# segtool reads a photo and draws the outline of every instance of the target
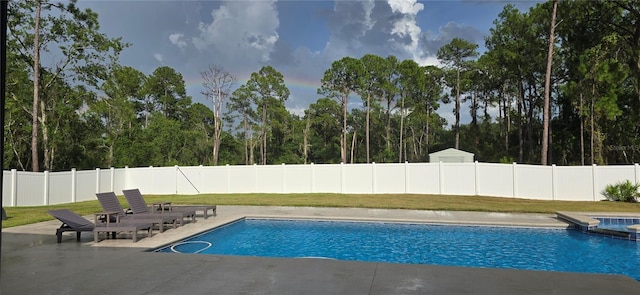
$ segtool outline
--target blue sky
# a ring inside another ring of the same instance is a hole
[[[505,4],[512,3],[523,12],[540,1],[531,0],[511,1],[422,1],[408,0],[362,1],[253,0],[249,1],[133,1],[79,0],[78,6],[91,9],[98,13],[102,32],[111,37],[120,37],[133,45],[122,53],[120,61],[147,74],[161,66],[170,66],[183,74],[187,87],[187,91],[194,101],[211,106],[201,93],[201,73],[211,65],[220,65],[239,78],[239,84],[244,83],[251,73],[257,71],[264,65],[270,65],[283,74],[291,95],[286,103],[290,111],[298,114],[319,98],[316,92],[323,74],[332,62],[345,56],[360,57],[370,52],[381,56],[396,55],[400,60],[412,59],[423,65],[437,63],[435,54],[439,48],[456,36],[483,46],[485,37]],[[453,117],[450,105],[442,105],[439,113],[448,120]],[[352,107],[362,106],[360,101],[352,100]]]

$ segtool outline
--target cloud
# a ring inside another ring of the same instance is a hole
[[[406,51],[411,54],[413,59],[420,64],[426,63],[422,53],[420,50],[419,45],[421,30],[416,21],[417,14],[424,9],[424,5],[414,0],[389,0],[388,2],[393,13],[401,15],[393,24],[393,29],[391,30],[391,34],[396,35],[402,38],[408,38],[408,42],[403,46]]]
[[[153,56],[155,59],[161,63],[164,63],[164,56],[162,54],[158,53],[154,53]]]
[[[384,56],[394,55],[400,59],[412,59],[421,64],[428,63],[428,57],[424,54],[422,46],[420,46],[422,31],[416,20],[417,15],[424,10],[424,5],[414,0],[388,0],[387,2],[375,1],[336,1],[333,10],[325,16],[331,35],[324,50],[325,55],[328,61],[336,60],[346,56],[359,57],[368,53]]]
[[[185,41],[184,34],[180,33],[175,33],[170,35],[169,34],[169,38],[171,42],[171,43],[177,46],[181,49],[185,48],[187,46],[187,42]]]
[[[279,37],[277,30],[279,26],[278,12],[274,1],[223,1],[218,9],[213,9],[211,13],[212,20],[210,23],[200,22],[197,27],[199,35],[191,39],[193,46],[201,52],[209,52],[214,53],[217,59],[225,60],[231,63],[241,63],[252,62],[267,63],[270,59],[270,55]]]
[[[423,52],[428,56],[435,56],[441,47],[449,43],[452,39],[457,37],[476,44],[483,45],[483,34],[474,27],[461,25],[454,22],[449,22],[444,26],[440,26],[438,33],[428,32],[422,35],[421,43]]]

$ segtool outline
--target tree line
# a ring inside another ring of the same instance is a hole
[[[640,161],[640,3],[636,1],[548,1],[523,12],[508,3],[495,20],[481,52],[478,45],[456,37],[437,51],[440,66],[420,66],[415,61],[367,54],[361,57],[347,57],[334,61],[321,78],[317,99],[301,115],[291,114],[284,105],[290,94],[283,75],[271,66],[264,66],[252,74],[246,83],[238,85],[237,77],[214,62],[202,71],[202,93],[212,105],[194,103],[186,93],[183,76],[171,67],[161,66],[148,75],[136,69],[119,63],[118,56],[129,44],[101,33],[95,11],[78,9],[75,2],[32,1],[10,1],[5,134],[5,168],[36,171],[46,170],[91,169],[96,167],[253,164],[426,162],[430,152],[453,147],[474,153],[478,161],[570,165],[634,163]],[[452,104],[455,121],[449,127],[439,108],[444,104]],[[460,123],[461,112],[468,112],[469,123]],[[43,54],[49,55],[49,64],[41,62]]]

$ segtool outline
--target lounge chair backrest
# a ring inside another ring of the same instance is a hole
[[[105,213],[106,212],[118,212],[118,213],[121,217],[126,215],[124,214],[126,214],[123,208],[117,198],[117,197],[114,192],[107,192],[103,193],[96,193],[96,195]]]
[[[60,209],[56,210],[49,210],[48,213],[65,224],[73,228],[81,227],[94,224],[92,222],[81,216],[67,209]]]
[[[124,195],[128,202],[131,209],[134,214],[146,213],[150,213],[148,206],[146,202],[138,189],[130,189],[128,190],[123,190]]]

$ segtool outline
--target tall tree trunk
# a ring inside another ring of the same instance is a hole
[[[524,91],[524,87],[521,80],[519,83],[519,92],[517,104],[517,115],[516,119],[518,127],[518,139],[519,143],[518,150],[518,162],[523,164],[523,151],[524,141],[522,116],[523,112]]]
[[[354,131],[352,140],[351,149],[351,164],[355,163],[354,162],[355,147],[356,139],[356,132]]]
[[[222,103],[223,99],[222,100],[220,88],[218,88],[218,100],[213,100],[214,129],[213,140],[213,165],[216,166],[218,165],[219,151],[220,144],[220,140],[222,125],[222,121],[220,117],[220,112],[222,107]]]
[[[580,153],[581,165],[585,166],[585,159],[584,140],[584,120],[582,112],[583,112],[583,104],[584,98],[582,93],[580,93],[579,108],[580,131]]]
[[[45,110],[45,105],[43,100],[40,100],[40,123],[43,137],[42,138],[42,142],[44,158],[44,170],[51,170],[52,167],[48,166],[51,161],[50,145],[49,140],[49,132],[47,124],[47,116]]]
[[[347,114],[348,96],[345,96],[341,101],[342,105],[343,119],[343,125],[341,141],[341,157],[342,163],[347,163]]]
[[[556,11],[557,13],[558,0],[553,0],[553,6],[551,18],[551,25],[549,37],[549,42],[547,62],[545,78],[543,111],[543,132],[542,137],[541,160],[541,165],[548,165],[547,158],[549,141],[550,101],[550,90],[554,43],[555,33]]]
[[[247,165],[252,164],[253,158],[251,158],[251,162],[250,163],[249,154],[249,133],[247,115],[245,112],[243,115],[243,119],[244,139],[244,145],[245,161],[245,165]]]
[[[36,0],[36,10],[34,30],[34,42],[33,65],[33,84],[34,90],[33,94],[32,117],[32,134],[31,143],[32,165],[32,172],[38,172],[39,170],[38,131],[38,111],[40,80],[40,35],[40,19],[42,4],[40,0]]]
[[[266,127],[267,121],[267,108],[266,101],[264,101],[263,109],[262,124],[262,142],[261,149],[262,165],[266,165],[267,163],[267,130],[266,132],[267,126]]]
[[[404,94],[401,99],[401,109],[400,119],[401,117],[400,124],[399,144],[399,163],[402,163],[403,150],[402,147],[403,140],[404,122],[404,111],[405,113],[404,104]]]
[[[457,73],[456,84],[456,88],[455,109],[454,111],[455,115],[455,148],[459,150],[460,125],[459,127],[460,117],[460,69],[458,68],[456,73]]]
[[[303,150],[304,164],[307,164],[308,160],[309,146],[310,146],[309,141],[310,130],[311,124],[311,115],[307,115],[307,119],[306,121],[305,128],[303,131]]]
[[[367,93],[367,99],[366,120],[366,163],[370,163],[370,108],[370,95],[371,94]]]

